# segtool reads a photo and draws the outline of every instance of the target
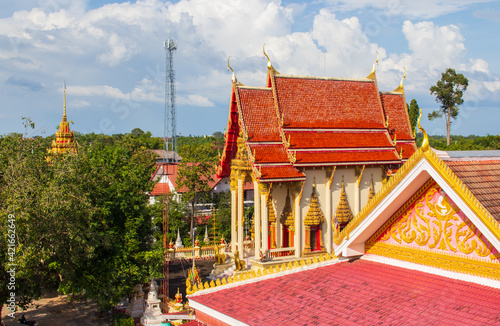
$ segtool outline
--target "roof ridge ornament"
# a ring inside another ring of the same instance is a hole
[[[402,78],[401,79],[400,84],[393,92],[401,93],[404,94],[403,80],[406,78],[406,69],[407,68],[403,67],[404,71],[404,74]]]
[[[233,83],[237,83],[237,79],[234,72],[233,68],[230,66],[229,61],[229,60],[231,56],[228,56],[227,64],[228,68],[228,70],[231,70],[232,72],[232,81]]]
[[[376,77],[375,70],[376,72],[376,64],[378,63],[379,59],[379,55],[378,51],[376,51],[377,55],[377,58],[373,64],[372,70],[370,74],[365,78],[369,79],[373,79],[373,81]]]
[[[422,128],[420,123],[422,115],[422,110],[420,107],[420,112],[418,120],[418,126],[419,130],[423,133],[423,140],[421,146],[421,148],[424,152],[428,150],[429,148],[429,141],[428,136],[425,130]]]
[[[267,66],[269,68],[273,68],[271,62],[270,58],[269,57],[266,53],[265,51],[265,47],[266,43],[264,43],[263,46],[263,53],[265,57],[266,57],[268,61]]]

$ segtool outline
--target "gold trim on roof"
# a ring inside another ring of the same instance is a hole
[[[437,155],[430,147],[425,151],[425,147],[420,147],[386,183],[382,188],[365,206],[360,212],[340,233],[336,233],[333,240],[336,245],[340,245],[347,235],[353,231],[369,214],[394,188],[411,170],[421,159],[426,159],[445,181],[448,185],[454,189],[457,194],[463,201],[496,237],[500,241],[500,225],[487,210],[449,167]]]
[[[429,148],[429,141],[428,136],[425,130],[421,127],[420,123],[422,115],[422,109],[420,109],[420,112],[418,120],[418,127],[421,132],[422,130],[423,136],[423,140],[421,146],[421,147],[423,151],[427,151]]]
[[[266,43],[264,43],[263,46],[263,53],[265,57],[266,57],[268,61],[267,66],[268,68],[272,68],[272,66],[271,61],[269,57],[266,53],[265,51],[265,47]]]

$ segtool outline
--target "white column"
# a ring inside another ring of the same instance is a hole
[[[325,208],[326,217],[325,215],[326,221],[326,228],[327,226],[326,235],[326,239],[325,243],[326,249],[331,255],[332,249],[332,242],[333,238],[332,231],[332,197],[331,190],[329,186],[329,180],[327,179],[325,186],[325,194],[326,194],[325,198],[325,202],[326,210]]]
[[[244,252],[243,241],[244,237],[243,216],[244,211],[243,202],[243,180],[242,178],[238,178],[237,183],[238,188],[237,189],[237,201],[238,207],[237,212],[237,216],[238,244],[238,249],[242,256],[239,258],[243,258]]]
[[[255,230],[254,231],[255,237],[254,241],[255,245],[255,258],[258,259],[260,258],[259,251],[261,248],[261,205],[259,186],[257,181],[254,181],[254,226]]]
[[[263,251],[267,250],[269,249],[268,234],[268,217],[267,204],[266,195],[262,193],[261,194],[261,208],[262,228],[262,245]]]
[[[233,253],[235,250],[237,239],[236,219],[237,217],[237,193],[236,189],[231,189],[231,249]]]
[[[301,257],[303,245],[302,242],[303,234],[302,229],[302,223],[301,210],[299,197],[299,193],[297,190],[295,193],[294,200],[295,222],[295,236],[294,241],[296,257]]]

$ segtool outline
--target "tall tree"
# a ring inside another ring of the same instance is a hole
[[[464,101],[462,98],[464,92],[468,86],[468,79],[462,74],[457,74],[455,69],[449,68],[442,74],[441,80],[435,85],[430,88],[430,93],[436,96],[436,102],[440,103],[440,109],[434,111],[428,115],[429,121],[438,118],[445,117],[447,134],[447,145],[450,146],[450,138],[451,118],[456,119],[459,113],[459,107]]]
[[[408,111],[410,123],[412,130],[415,133],[420,110],[417,101],[414,99],[413,98],[409,105],[407,104]]]
[[[192,240],[194,243],[193,233],[195,209],[195,204],[207,196],[208,192],[211,190],[210,183],[215,172],[215,159],[213,152],[212,144],[208,143],[198,145],[186,145],[180,148],[179,153],[182,158],[178,171],[177,185],[178,189],[182,191],[182,199],[190,204],[191,212],[191,222],[190,229]]]

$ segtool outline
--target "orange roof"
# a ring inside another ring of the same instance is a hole
[[[249,142],[257,142],[262,141],[266,142],[273,141],[277,141],[281,142],[281,140],[278,128],[276,112],[274,105],[272,90],[271,89],[239,87],[237,91],[246,133],[247,133]]]
[[[154,188],[150,194],[150,196],[159,196],[161,195],[170,193],[170,188],[167,183],[159,183],[155,184]]]
[[[378,91],[374,81],[370,80],[356,80],[328,79],[309,77],[296,77],[275,75],[274,84],[278,106],[280,113],[284,115],[284,127],[293,128],[385,128],[384,123],[385,119],[378,95]]]
[[[182,193],[186,191],[185,187],[178,189],[177,184],[178,171],[179,163],[157,163],[157,169],[153,175],[151,179],[154,179],[163,175],[164,175],[169,179],[172,184],[174,190],[179,193]],[[158,186],[158,191],[163,190],[169,189],[169,191],[173,191],[169,188],[167,183],[157,183],[151,194],[151,195],[155,195],[153,193]],[[215,173],[209,182],[209,186],[212,188],[221,180]]]
[[[412,136],[406,106],[403,95],[380,93],[375,80],[369,79],[347,79],[287,76],[281,75],[271,68],[269,70],[267,87],[247,87],[237,83],[233,85],[225,148],[222,154],[217,172],[219,177],[230,176],[230,163],[237,151],[236,140],[240,130],[254,160],[252,164],[255,172],[261,170],[261,175],[257,178],[263,182],[271,180],[282,181],[306,177],[297,167],[302,166],[350,165],[363,164],[399,164],[412,155],[416,148]],[[387,110],[382,104],[383,96]],[[398,155],[403,148],[402,158]],[[393,141],[396,134],[398,143]]]

